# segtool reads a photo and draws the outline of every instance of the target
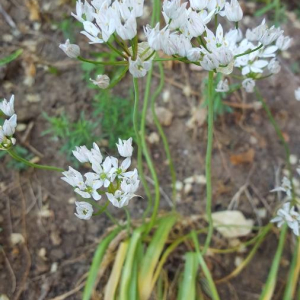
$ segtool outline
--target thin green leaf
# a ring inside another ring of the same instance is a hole
[[[94,289],[94,285],[97,277],[99,267],[101,263],[106,250],[111,242],[119,232],[120,230],[121,229],[117,228],[113,231],[99,243],[98,247],[94,255],[94,256],[91,267],[89,271],[88,277],[86,283],[83,293],[83,300],[89,300],[91,297],[92,293]]]
[[[1,59],[0,60],[0,66],[2,66],[7,64],[11,62],[17,58],[22,54],[23,50],[24,49],[18,49],[18,50],[8,56]]]

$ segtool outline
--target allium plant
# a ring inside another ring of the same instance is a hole
[[[203,258],[209,248],[213,234],[211,165],[213,142],[214,102],[214,82],[216,73],[222,74],[222,80],[218,82],[216,92],[229,93],[234,89],[228,83],[233,82],[248,93],[254,92],[265,110],[285,149],[290,178],[284,178],[283,185],[273,191],[284,191],[288,197],[272,221],[282,227],[278,248],[265,286],[260,299],[271,299],[273,293],[287,229],[291,228],[295,235],[299,235],[300,218],[296,208],[297,201],[293,187],[289,148],[270,110],[256,87],[256,82],[280,72],[280,65],[276,55],[290,47],[292,39],[284,35],[282,30],[274,26],[269,27],[264,19],[257,27],[242,32],[238,25],[244,16],[238,0],[192,0],[188,1],[174,0],[164,0],[162,6],[160,0],[154,0],[151,25],[144,24],[144,41],[139,41],[138,24],[144,12],[144,0],[100,0],[84,1],[78,0],[72,16],[82,24],[81,34],[85,36],[92,49],[96,49],[94,44],[103,44],[118,55],[118,59],[114,61],[92,60],[82,57],[79,46],[68,41],[59,46],[70,58],[93,64],[99,64],[124,68],[118,78],[112,82],[106,74],[100,74],[91,81],[100,88],[104,89],[113,87],[129,72],[133,79],[135,98],[133,120],[137,145],[137,169],[129,171],[133,154],[132,139],[120,140],[117,146],[119,154],[123,159],[121,163],[113,155],[104,158],[96,142],[91,149],[79,144],[72,152],[79,162],[92,169],[84,175],[70,166],[68,171],[53,167],[32,164],[18,156],[12,149],[16,141],[13,136],[17,118],[14,112],[14,97],[9,101],[4,100],[1,104],[0,109],[8,118],[0,129],[0,148],[8,152],[13,158],[34,167],[62,172],[64,181],[73,187],[75,193],[81,197],[76,203],[76,216],[81,219],[88,220],[93,216],[105,212],[109,203],[118,208],[125,207],[127,217],[128,240],[121,244],[119,250],[124,264],[114,266],[114,273],[119,268],[120,283],[120,299],[140,299],[145,300],[149,298],[168,254],[186,239],[191,238],[197,251],[192,255],[186,255],[186,276],[183,280],[184,290],[191,294],[191,299],[195,299],[195,290],[190,288],[189,270],[198,261],[206,277],[212,298],[216,300],[220,299],[217,290]],[[162,61],[172,61],[201,66],[208,74],[207,104],[208,108],[208,128],[206,160],[206,211],[208,226],[205,242],[200,252],[196,233],[180,238],[171,245],[159,261],[170,231],[178,218],[175,214],[157,221],[160,198],[160,188],[157,174],[146,143],[145,134],[146,117],[150,98],[153,118],[164,144],[171,172],[174,192],[176,177],[167,140],[155,114],[155,100],[162,88],[164,75]],[[138,189],[140,180],[144,188],[148,205],[143,215],[143,225],[131,231],[130,224],[130,215],[126,208]],[[119,231],[112,231],[98,247],[92,269],[99,266],[105,250]],[[154,63],[158,65],[161,76],[161,83],[155,92],[151,95],[152,72]],[[139,117],[139,77],[147,77],[142,113]],[[154,225],[158,226],[144,256],[138,255],[143,252],[141,236],[151,233]],[[154,183],[154,198],[145,178],[142,160],[144,156]],[[256,244],[246,261],[248,263],[271,227],[269,223],[258,235]],[[89,300],[96,277],[94,272],[90,272],[83,298]],[[294,289],[293,281],[287,285],[286,299],[291,299]],[[113,300],[117,292],[117,285],[113,284],[106,293]],[[225,32],[223,26],[226,21],[232,28]],[[295,91],[296,100],[300,99],[299,89]],[[194,268],[192,277],[196,280],[196,273]],[[145,222],[151,211],[150,221]],[[129,298],[134,291],[136,298]],[[240,271],[230,274],[235,277]],[[115,283],[119,279],[111,278]]]

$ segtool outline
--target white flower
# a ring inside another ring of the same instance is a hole
[[[76,147],[76,150],[73,150],[72,152],[75,157],[76,157],[79,162],[84,163],[89,162],[90,149],[89,151],[86,146],[79,146],[81,147]]]
[[[14,114],[7,120],[6,119],[2,127],[3,133],[6,137],[11,137],[15,132],[15,131],[17,124],[17,116],[18,115]]]
[[[116,177],[119,178],[117,179],[122,178],[127,175],[126,174],[127,169],[130,167],[131,163],[131,158],[129,157],[125,158],[119,167],[118,164],[118,159],[114,157],[111,157],[112,167],[109,173],[109,177],[111,181],[114,181]]]
[[[251,30],[252,29],[247,29],[246,34],[247,41],[248,40],[252,42],[254,41],[258,41],[262,38],[266,31],[268,27],[267,26],[265,23],[265,19],[263,19],[262,23],[258,26],[255,28]]]
[[[245,89],[247,93],[253,93],[255,86],[255,82],[254,80],[250,78],[246,78],[242,83],[242,85]]]
[[[137,190],[139,186],[140,181],[138,179],[138,173],[136,168],[134,171],[132,171],[124,173],[124,175],[123,179],[121,183],[121,188],[123,192],[131,194],[134,194]]]
[[[107,75],[103,74],[104,75],[97,75],[96,79],[95,80],[90,78],[90,81],[92,81],[92,83],[98,86],[98,87],[102,89],[106,89],[109,85],[110,83],[110,79]]]
[[[300,229],[300,217],[299,213],[295,211],[295,206],[291,207],[291,204],[288,202],[284,204],[282,208],[278,210],[277,215],[277,216],[270,221],[273,223],[277,223],[277,226],[280,227],[285,223],[292,229],[294,234],[299,237]]]
[[[274,189],[270,191],[273,192],[275,192],[282,191],[286,193],[289,198],[291,198],[292,194],[292,188],[290,180],[286,177],[283,177],[281,186]]]
[[[299,88],[295,90],[295,97],[297,101],[300,101],[300,86]]]
[[[103,43],[103,39],[99,38],[101,31],[100,33],[100,29],[95,26],[92,22],[88,21],[84,21],[83,24],[85,30],[80,32],[84,35],[90,40],[89,44],[92,44]]]
[[[234,57],[234,56],[231,50],[225,47],[222,47],[214,51],[214,53],[216,56],[218,60],[221,65],[225,65],[225,66],[229,64],[233,61]]]
[[[63,50],[68,57],[73,58],[78,58],[76,57],[80,56],[80,47],[78,45],[74,44],[70,44],[70,42],[68,38],[65,43],[66,44],[61,44],[60,43],[59,48]]]
[[[108,200],[116,207],[121,208],[128,205],[129,201],[135,196],[134,194],[126,193],[120,190],[117,190],[114,194],[110,193],[106,193]]]
[[[216,90],[215,88],[216,92],[228,92],[229,90],[228,80],[226,78],[223,82],[223,80],[220,80],[218,84]]]
[[[219,15],[224,16],[224,12],[222,10],[222,12],[220,11],[224,8],[225,4],[225,0],[209,0],[208,2],[207,9],[210,11],[216,10],[215,11],[216,14],[221,14]]]
[[[183,27],[181,28],[180,29],[183,34],[190,39],[191,39],[194,37],[198,37],[202,35],[205,30],[205,24],[200,14],[199,14],[194,11],[190,10],[187,17],[188,18]]]
[[[119,144],[116,144],[119,152],[120,156],[125,157],[131,157],[132,155],[133,150],[132,143],[132,138],[127,139],[129,140],[123,140],[119,139]]]
[[[85,187],[84,180],[82,174],[76,170],[71,167],[69,167],[69,170],[62,173],[65,177],[60,178],[69,184],[73,187]]]
[[[215,69],[219,66],[219,62],[218,59],[214,53],[209,53],[205,55],[204,55],[203,59],[200,63],[202,67],[206,70],[211,71]]]
[[[117,24],[116,25],[116,31],[119,36],[124,40],[130,40],[134,38],[137,34],[137,24],[136,19],[133,13],[132,13],[130,17],[126,20],[124,24],[122,24],[121,20],[118,20]]]
[[[293,39],[288,36],[281,35],[277,40],[276,42],[276,46],[282,51],[285,51],[291,46]]]
[[[8,102],[5,98],[0,104],[0,109],[5,115],[10,117],[15,113],[14,108],[14,96],[13,94]]]
[[[240,21],[243,17],[243,12],[240,6],[240,5],[237,0],[231,0],[231,3],[226,2],[225,7],[225,14],[228,20],[234,22],[236,22]]]
[[[150,69],[151,67],[152,62],[150,61],[143,61],[138,55],[137,58],[134,62],[130,56],[129,61],[129,71],[132,75],[133,77],[137,78],[144,77]]]
[[[190,0],[190,6],[195,10],[196,10],[200,11],[207,7],[207,5],[209,1],[210,0]]]
[[[244,62],[246,62],[246,64],[242,69],[242,75],[246,75],[252,72],[253,73],[263,73],[263,68],[264,68],[268,65],[268,61],[264,60],[257,60],[257,57],[259,53],[257,51],[250,54],[249,53],[248,59]]]
[[[180,55],[182,57],[186,57],[188,53],[188,52],[192,47],[190,40],[190,39],[183,35],[178,35],[177,37],[177,41],[175,42],[176,48],[176,54]]]
[[[180,15],[183,12],[180,10],[181,6],[181,0],[173,0],[167,1],[169,0],[164,0],[162,8],[163,8],[163,12],[168,18],[173,19],[177,19]],[[186,6],[187,3],[183,4]]]
[[[99,180],[99,176],[97,174],[90,172],[84,175],[86,178],[86,180],[83,187],[82,185],[76,188],[75,189],[74,191],[84,198],[92,198],[97,201],[101,199],[101,195],[99,194],[97,190],[102,187],[103,183],[103,181],[101,180]]]
[[[76,201],[75,203],[76,207],[76,212],[75,214],[79,219],[88,220],[92,217],[93,211],[93,207],[90,203],[84,202],[80,202]]]
[[[85,0],[84,4],[80,1],[82,0],[78,0],[76,3],[76,14],[72,13],[70,14],[74,17],[80,22],[82,23],[86,20],[89,21],[93,21],[94,17],[93,16],[95,9]]]
[[[111,177],[112,161],[113,158],[111,157],[106,157],[106,158],[102,164],[95,161],[92,162],[92,168],[94,172],[98,175],[98,179],[102,182],[103,186],[106,188],[110,185],[111,181]]]
[[[200,48],[194,47],[190,49],[189,49],[187,53],[187,57],[189,60],[194,62],[199,61],[202,56],[202,49]]]
[[[279,61],[275,58],[274,58],[269,62],[268,69],[272,74],[278,74],[280,72],[281,68]]]
[[[269,45],[278,39],[283,33],[283,32],[280,28],[276,28],[275,26],[270,27],[272,28],[267,29],[263,35],[259,40],[264,46],[268,46]]]
[[[162,41],[163,43],[162,37],[164,36],[159,29],[160,23],[156,23],[158,24],[153,28],[152,29],[150,25],[146,25],[148,26],[144,27],[144,31],[148,41],[149,46],[154,50],[157,51],[162,49]]]

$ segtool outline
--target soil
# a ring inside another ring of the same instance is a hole
[[[88,271],[95,248],[106,228],[112,225],[105,216],[96,217],[87,222],[81,221],[74,216],[74,193],[61,179],[59,173],[28,169],[19,171],[5,167],[9,157],[1,158],[0,173],[0,251],[0,295],[5,294],[11,299],[52,299],[73,289]],[[18,122],[27,125],[28,132],[16,132],[17,140],[44,164],[55,165],[66,169],[69,163],[59,151],[62,141],[54,141],[41,134],[49,127],[41,112],[54,116],[64,109],[72,120],[76,120],[83,110],[87,116],[93,112],[90,103],[95,91],[87,88],[80,69],[80,64],[67,58],[57,46],[65,39],[56,25],[67,17],[74,8],[70,1],[40,1],[2,0],[1,5],[14,21],[20,33],[8,25],[4,19],[0,18],[1,58],[21,47],[25,50],[21,58],[0,69],[0,95],[6,97],[14,92]],[[246,217],[254,219],[256,224],[267,223],[278,203],[276,195],[268,193],[280,180],[284,166],[284,150],[263,110],[256,105],[255,95],[234,93],[226,101],[237,105],[232,112],[217,117],[215,123],[215,139],[213,153],[213,211],[226,210],[236,193],[247,183],[249,198],[243,193],[235,204],[237,209],[243,212]],[[177,180],[182,182],[188,177],[205,174],[206,133],[205,112],[202,108],[203,98],[201,91],[206,73],[180,64],[165,65],[167,82],[164,88],[171,96],[166,100],[161,96],[158,100],[158,106],[167,108],[174,116],[170,126],[164,127],[169,143],[177,174]],[[290,145],[292,155],[300,156],[300,129],[299,125],[300,105],[295,99],[294,91],[299,85],[299,76],[290,71],[290,66],[299,60],[300,30],[289,18],[283,26],[286,33],[295,38],[293,47],[281,58],[282,70],[278,76],[259,82],[259,87]],[[277,232],[267,238],[256,254],[255,258],[239,276],[218,287],[222,300],[237,299],[249,300],[258,299],[269,270],[279,237]],[[179,213],[183,216],[200,215],[205,211],[205,184],[194,184],[188,194],[181,193],[177,203]],[[163,191],[171,198],[171,181],[162,143],[149,145]],[[221,278],[230,273],[235,267],[236,254],[207,257],[214,278]],[[288,237],[279,275],[279,287],[275,299],[281,299],[281,289],[285,283],[292,251],[292,236]],[[146,205],[144,198],[134,198],[129,207],[136,219],[140,218]],[[74,28],[76,39],[86,57],[90,48],[84,37],[78,34],[79,28]],[[132,86],[129,75],[114,90],[114,94],[121,95]],[[182,264],[182,257],[179,253],[172,255],[168,263],[173,269]],[[228,242],[216,234],[213,245],[228,246]],[[190,127],[186,126],[197,108],[200,118]],[[123,212],[112,208],[108,208],[117,219],[125,219]],[[11,241],[12,234],[21,234],[24,240],[16,244]],[[169,212],[170,206],[163,196],[160,210]],[[81,299],[80,291],[71,295],[66,299]],[[157,130],[149,121],[147,128],[148,134]],[[58,74],[52,74],[48,71],[49,65],[57,68]],[[256,213],[261,208],[267,212],[265,217],[261,217]],[[158,78],[154,77],[153,90],[158,83]],[[238,254],[244,259],[247,253]],[[97,290],[103,289],[100,283]]]

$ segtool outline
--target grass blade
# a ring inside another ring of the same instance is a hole
[[[127,252],[128,245],[128,241],[124,242],[122,242],[119,247],[118,250],[113,267],[112,271],[105,289],[105,296],[104,300],[109,300],[114,299],[120,276]]]
[[[192,234],[192,238],[195,246],[198,259],[199,263],[208,282],[209,287],[211,292],[212,298],[214,300],[220,300],[216,287],[211,274],[200,251],[199,246],[197,235],[195,231],[193,231]]]
[[[19,57],[22,54],[23,50],[24,49],[18,49],[18,50],[8,56],[4,57],[5,58],[0,59],[0,66],[6,65],[7,64]]]
[[[197,254],[195,253],[186,253],[185,256],[186,261],[185,264],[182,281],[179,287],[179,291],[178,295],[177,300],[184,300],[188,299],[191,300],[195,300],[196,298],[196,279],[198,268],[197,258]]]
[[[176,215],[172,215],[164,218],[159,221],[157,229],[149,245],[145,255],[141,263],[141,267],[138,279],[140,300],[147,300],[150,296],[153,288],[155,284],[155,281],[153,281],[154,271],[164,247],[170,231],[177,219]]]
[[[120,230],[121,229],[117,228],[113,231],[99,243],[98,247],[94,255],[91,267],[90,268],[88,276],[85,287],[83,293],[83,300],[89,300],[91,297],[94,287],[95,282],[97,277],[99,267],[101,263],[106,250],[110,243],[115,237],[119,232]]]

